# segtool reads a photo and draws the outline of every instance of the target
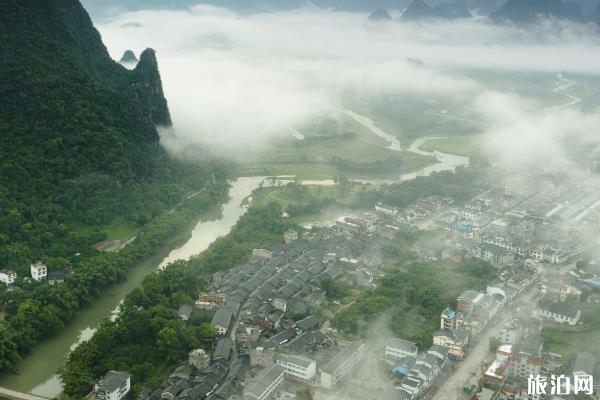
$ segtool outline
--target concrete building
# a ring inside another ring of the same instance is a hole
[[[188,364],[193,366],[199,370],[206,368],[210,363],[210,356],[205,350],[201,349],[193,349],[188,355]]]
[[[392,338],[387,340],[385,348],[385,357],[393,359],[401,359],[407,357],[416,357],[418,352],[418,348],[416,344],[412,342],[398,338]]]
[[[17,275],[18,274],[14,271],[6,269],[2,269],[4,270],[0,270],[0,282],[1,282],[7,285],[7,286],[12,284],[16,281]]]
[[[35,262],[37,263],[31,264],[30,269],[31,275],[34,280],[39,281],[46,279],[48,273],[47,266],[46,266],[40,261]]]
[[[120,400],[126,396],[129,392],[131,387],[131,376],[129,373],[120,371],[110,371],[98,381],[94,386],[94,395],[96,399],[103,400]]]
[[[283,367],[287,377],[304,382],[308,382],[314,380],[316,373],[316,362],[313,360],[305,357],[278,353],[275,356],[275,362]]]
[[[339,353],[321,369],[321,384],[324,388],[331,389],[335,388],[339,382],[343,381],[359,361],[362,357],[365,350],[365,345],[360,343],[353,343]]]
[[[448,352],[450,356],[456,359],[462,359],[465,354],[465,349],[468,344],[469,333],[465,330],[440,330],[434,334],[433,339],[433,344],[441,346],[448,348]]]
[[[473,290],[467,290],[460,295],[457,299],[457,310],[467,314],[473,313],[474,305],[483,295],[483,294]]]
[[[284,368],[278,364],[274,364],[263,372],[259,377],[257,381],[250,385],[244,390],[243,399],[246,400],[266,400],[274,397],[284,380]]]
[[[250,351],[250,356],[251,366],[261,366],[266,367],[272,365],[274,361],[274,349],[267,349],[263,347],[256,347]]]
[[[440,325],[440,329],[445,329],[449,330],[456,329],[468,329],[467,322],[466,322],[464,313],[459,311],[458,312],[454,311],[447,307],[441,314]]]
[[[518,320],[514,320],[508,322],[501,327],[498,334],[498,338],[502,344],[515,344],[519,342],[524,332],[522,324]]]
[[[578,324],[582,316],[581,310],[566,304],[558,303],[544,302],[540,301],[533,314],[536,319],[547,320],[560,324],[564,324],[574,326]]]

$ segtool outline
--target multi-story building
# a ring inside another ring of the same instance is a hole
[[[515,352],[514,345],[508,344],[503,344],[497,348],[495,358],[487,369],[484,374],[484,379],[487,384],[492,385],[502,384],[510,374],[510,368]]]
[[[321,369],[321,385],[328,389],[332,389],[336,387],[338,383],[348,376],[348,375],[362,357],[365,350],[365,345],[361,343],[354,343],[339,353]]]
[[[314,380],[316,373],[316,363],[314,360],[301,356],[282,354],[275,354],[275,362],[283,367],[287,377],[304,382],[308,382]]]
[[[7,286],[12,284],[16,281],[17,275],[18,274],[14,271],[6,269],[2,269],[4,270],[0,270],[0,282],[1,282],[7,285]]]
[[[272,365],[274,361],[274,349],[269,349],[262,347],[256,347],[250,351],[250,356],[251,366],[261,366],[266,367]]]
[[[498,333],[498,338],[502,344],[515,344],[519,342],[523,334],[523,327],[519,320],[514,320],[509,322],[508,322],[501,327]]]
[[[94,386],[94,395],[96,399],[103,400],[121,400],[129,393],[131,386],[131,376],[129,373],[121,371],[110,371],[97,382]]]
[[[442,346],[448,348],[448,352],[450,356],[456,359],[462,359],[464,356],[466,347],[468,344],[469,333],[465,330],[440,330],[434,334],[433,339],[433,344]]]
[[[472,313],[474,308],[474,304],[483,296],[483,294],[473,290],[467,290],[460,295],[457,299],[457,307],[458,311],[468,314]]]
[[[250,385],[244,390],[243,399],[246,400],[266,400],[274,397],[284,380],[284,368],[278,364],[274,364],[264,371],[254,383]]]
[[[36,263],[32,264],[31,263],[30,269],[31,275],[34,280],[39,281],[46,279],[48,273],[47,266],[42,263],[43,262],[37,261]]]
[[[397,338],[392,338],[387,340],[385,348],[385,356],[389,358],[396,359],[401,359],[407,357],[416,357],[418,352],[418,348],[416,344],[412,342],[405,340]]]
[[[445,329],[449,330],[456,329],[468,329],[467,324],[464,313],[460,311],[454,311],[447,307],[441,314],[440,329]]]

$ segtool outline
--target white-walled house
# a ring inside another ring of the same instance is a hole
[[[313,360],[305,357],[285,354],[276,354],[275,358],[275,362],[283,367],[286,375],[293,379],[305,382],[312,381],[316,375],[316,362]]]
[[[4,270],[0,270],[0,282],[1,282],[7,285],[7,286],[12,284],[16,281],[17,275],[18,274],[14,271],[6,269],[2,269]]]
[[[535,318],[549,320],[559,324],[564,324],[572,326],[577,325],[581,319],[582,314],[580,309],[563,303],[554,303],[540,302],[535,310],[533,314]]]
[[[121,400],[129,393],[131,386],[131,376],[129,373],[121,371],[110,371],[98,381],[94,386],[94,394],[96,399],[103,400]]]
[[[38,261],[30,266],[31,276],[34,280],[39,281],[45,280],[47,276],[48,272],[47,266],[42,263],[41,261]]]

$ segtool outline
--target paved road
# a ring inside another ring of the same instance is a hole
[[[434,396],[432,400],[454,400],[461,399],[463,395],[462,388],[466,384],[481,365],[489,353],[489,339],[497,335],[502,325],[511,320],[513,316],[509,310],[506,310],[505,314],[499,323],[485,330],[478,338],[476,345],[470,349],[466,357],[458,364],[458,368],[440,388]],[[524,294],[513,300],[516,301],[528,303],[532,300],[536,293],[536,286],[534,283]]]

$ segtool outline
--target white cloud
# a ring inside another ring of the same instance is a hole
[[[593,73],[600,71],[600,53],[597,39],[588,26],[545,22],[528,31],[514,27],[501,27],[476,21],[442,22],[434,24],[370,23],[363,14],[306,9],[282,13],[270,13],[240,16],[228,10],[207,6],[197,6],[188,11],[144,11],[121,14],[99,28],[113,57],[118,59],[126,48],[138,52],[147,47],[157,49],[163,82],[178,136],[197,142],[204,141],[225,148],[232,153],[249,150],[271,137],[305,120],[316,117],[339,107],[340,93],[347,89],[354,89],[368,94],[385,92],[470,94],[474,97],[485,90],[472,80],[445,72],[450,67],[582,72]],[[526,108],[535,109],[535,105],[514,104],[513,100],[487,93],[476,101],[480,110],[494,122],[492,138],[512,128],[504,121],[517,119],[519,130],[527,130],[537,124],[521,111]],[[405,61],[408,57],[424,60],[427,66],[423,69]]]

